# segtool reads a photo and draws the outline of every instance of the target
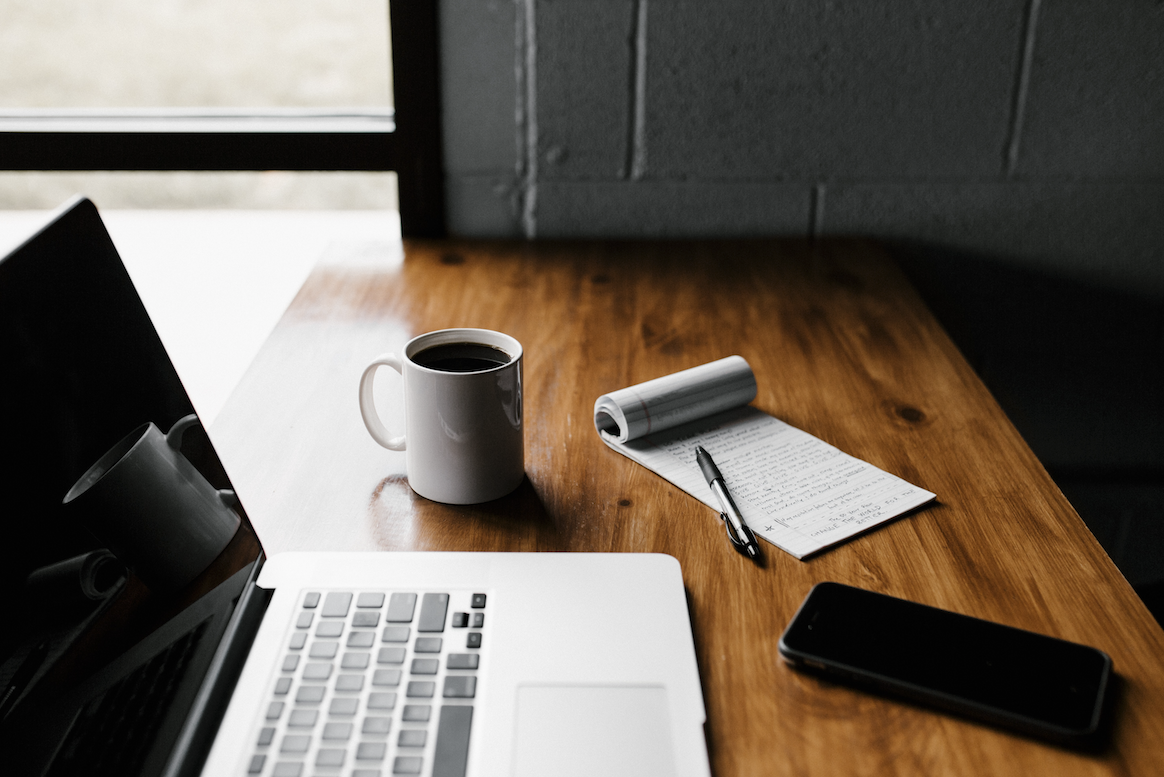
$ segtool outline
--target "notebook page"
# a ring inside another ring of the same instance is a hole
[[[935,495],[848,454],[749,405],[722,412],[693,423],[621,444],[603,435],[607,445],[642,464],[718,512],[720,508],[697,465],[694,450],[697,445],[703,446],[715,460],[735,501],[752,531],[799,559],[866,530],[934,499]]]

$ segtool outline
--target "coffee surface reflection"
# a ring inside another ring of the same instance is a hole
[[[467,342],[458,342],[436,345],[416,353],[412,358],[413,362],[423,367],[444,372],[475,372],[493,369],[508,364],[512,359],[511,355],[499,348],[486,344]]]

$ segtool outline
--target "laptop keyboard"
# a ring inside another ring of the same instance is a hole
[[[304,591],[275,676],[273,678],[247,774],[263,777],[306,777],[310,775],[464,777],[486,617],[486,594],[477,592]]]

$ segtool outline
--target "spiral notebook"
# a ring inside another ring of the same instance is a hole
[[[695,446],[706,448],[718,465],[729,489],[753,533],[800,560],[936,499],[936,495],[855,457],[750,405],[758,391],[753,370],[741,356],[733,356],[603,395],[594,404],[595,427],[605,444],[656,473],[718,512],[719,506],[696,462]]]

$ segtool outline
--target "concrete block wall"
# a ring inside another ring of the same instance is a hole
[[[450,230],[459,235],[549,237],[650,237],[868,234],[945,247],[1164,295],[1164,4],[1156,0],[978,0],[601,0],[440,0],[447,185]]]

